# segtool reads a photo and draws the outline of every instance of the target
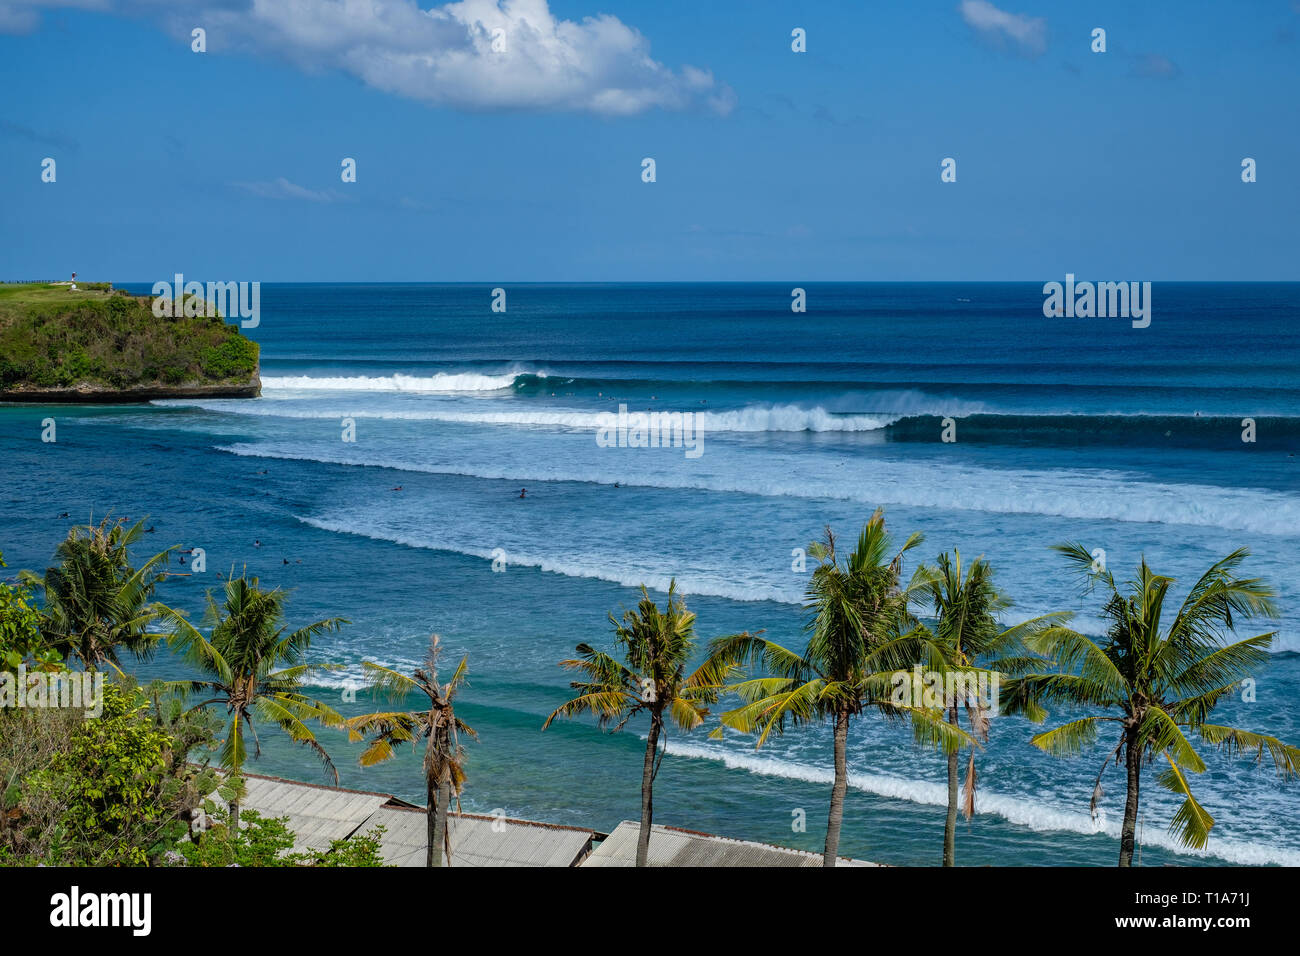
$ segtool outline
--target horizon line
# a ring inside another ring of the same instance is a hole
[[[733,279],[459,279],[272,279],[244,280],[272,284],[325,285],[462,285],[470,286],[514,284],[537,285],[762,285],[787,286],[791,284],[850,285],[998,285],[1019,284],[1034,285],[1058,280],[1054,277],[1045,279]],[[1076,274],[1079,282],[1102,281],[1146,281],[1158,283],[1193,285],[1250,284],[1300,284],[1300,279],[1124,279],[1114,280],[1089,278],[1086,274]],[[82,283],[109,282],[117,286],[134,285],[151,285],[163,279],[113,279],[79,278]],[[0,280],[0,285],[16,285],[42,282],[65,283],[67,279]]]

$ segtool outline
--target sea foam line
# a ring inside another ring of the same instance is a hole
[[[509,553],[509,566],[531,568],[572,578],[600,580],[630,588],[644,587],[666,594],[672,581],[676,580],[678,592],[684,595],[701,595],[745,602],[769,601],[788,604],[801,604],[801,592],[758,583],[750,588],[737,587],[722,577],[714,581],[710,575],[646,573],[634,568],[616,569],[604,558],[596,556],[590,565],[523,553],[512,549]],[[417,548],[492,560],[494,556],[491,550],[438,543],[398,533],[365,530],[337,521],[295,515],[298,521],[321,530],[357,536]]]
[[[1300,535],[1300,498],[1264,489],[1171,484],[1136,480],[1115,472],[1042,472],[933,464],[919,467],[896,461],[864,462],[829,481],[804,479],[785,471],[782,478],[762,482],[744,460],[737,460],[733,469],[717,474],[671,471],[631,478],[595,470],[543,471],[531,460],[505,468],[448,467],[393,460],[359,461],[345,454],[314,447],[311,452],[279,451],[256,444],[215,445],[217,450],[241,456],[291,460],[493,480],[576,482],[673,490],[686,490],[809,500],[841,500],[865,504],[1125,522],[1206,527],[1292,537]]]
[[[593,431],[606,424],[617,409],[594,411],[555,409],[522,409],[471,411],[448,408],[352,408],[338,406],[327,409],[293,409],[284,407],[288,395],[275,401],[165,400],[154,404],[195,407],[233,414],[306,420],[351,418],[399,421],[419,421],[523,427],[548,427],[572,430]],[[756,433],[763,432],[868,432],[882,430],[899,419],[897,415],[835,414],[820,406],[809,407],[788,404],[748,407],[725,411],[694,411],[698,428],[710,432]],[[449,388],[430,389],[425,391],[457,391]],[[682,411],[665,406],[659,411]]]
[[[539,378],[547,378],[546,372],[526,370],[515,370],[495,375],[469,372],[455,373],[436,373],[430,376],[399,374],[387,376],[349,376],[327,377],[299,376],[266,376],[261,379],[263,392],[302,391],[340,391],[396,393],[428,393],[498,391],[511,388],[522,374],[534,375]]]

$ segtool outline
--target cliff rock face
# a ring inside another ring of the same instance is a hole
[[[173,398],[255,398],[260,396],[260,377],[255,375],[250,382],[242,384],[196,384],[135,386],[123,388],[115,388],[85,383],[73,388],[51,388],[23,387],[0,390],[0,402],[22,402],[38,404],[103,404],[134,403]]]
[[[39,403],[127,403],[169,398],[251,398],[260,395],[259,346],[218,315],[156,317],[147,297],[137,298],[100,284],[73,290],[67,284],[28,283],[19,285],[0,283],[0,401]]]

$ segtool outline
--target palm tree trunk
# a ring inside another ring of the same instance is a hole
[[[648,849],[652,825],[653,810],[652,797],[654,769],[660,732],[660,716],[654,713],[651,720],[643,764],[641,819],[635,866],[643,867],[648,865]]]
[[[948,800],[944,835],[943,866],[948,867],[955,866],[955,832],[958,810],[959,770],[959,754],[955,751],[947,755],[947,770]],[[959,720],[956,705],[949,708],[949,723],[958,727]]]
[[[441,866],[441,852],[442,842],[437,827],[438,808],[437,803],[437,791],[434,780],[431,776],[426,776],[426,867]]]
[[[436,794],[436,807],[433,832],[431,837],[429,866],[438,867],[444,866],[443,852],[446,839],[447,818],[450,799],[450,771],[443,776]]]
[[[1134,852],[1136,821],[1138,816],[1141,754],[1141,748],[1138,736],[1138,728],[1136,724],[1126,731],[1126,746],[1127,792],[1121,836],[1119,867],[1131,867]]]
[[[838,846],[843,816],[843,808],[847,786],[847,770],[846,761],[847,735],[850,716],[846,709],[837,713],[834,734],[834,780],[829,812],[823,863],[825,867],[835,867],[838,856]]]
[[[239,829],[240,815],[240,804],[238,799],[229,802],[229,828],[232,834],[237,833]]]

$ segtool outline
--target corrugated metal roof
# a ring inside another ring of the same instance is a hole
[[[380,847],[387,865],[425,866],[427,821],[424,808],[383,793],[345,789],[244,773],[246,794],[241,806],[269,818],[288,817],[290,829],[297,835],[295,849],[327,849],[332,841],[368,831],[380,823],[387,827]],[[589,852],[595,833],[587,829],[475,815],[449,815],[452,866],[574,866]]]
[[[288,816],[290,829],[297,835],[295,849],[327,849],[332,841],[350,836],[382,806],[390,802],[391,798],[388,794],[344,790],[246,774],[246,794],[242,806],[269,818]]]
[[[650,836],[648,862],[652,866],[721,867],[821,867],[823,855],[754,842],[738,840],[658,825],[654,825]],[[637,843],[640,827],[638,822],[624,821],[582,862],[581,866],[630,867],[635,865]],[[875,864],[840,857],[837,866],[874,866]]]
[[[483,816],[449,814],[451,867],[525,866],[547,866],[570,867],[576,865],[590,849],[594,834],[590,830]],[[382,852],[388,865],[424,867],[426,859],[427,818],[423,808],[416,810],[394,807],[382,807],[366,821],[363,831],[382,823],[387,829],[382,841]]]
[[[297,838],[295,849],[327,849],[332,841],[385,825],[380,849],[387,865],[423,867],[425,863],[427,823],[424,809],[384,793],[350,790],[245,773],[246,791],[243,808],[256,810],[265,817],[286,817]],[[449,814],[452,867],[523,866],[634,866],[639,823],[625,820],[592,851],[594,832],[588,829],[468,814]],[[733,839],[655,824],[650,838],[649,861],[652,866],[741,867],[820,867],[821,854]],[[877,865],[840,857],[839,866],[873,866]]]

